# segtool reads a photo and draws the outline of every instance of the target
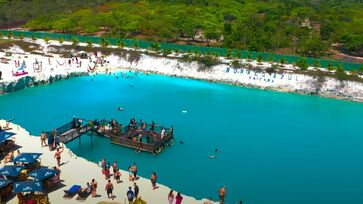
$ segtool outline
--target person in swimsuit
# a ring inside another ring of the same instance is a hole
[[[168,195],[168,200],[169,204],[173,204],[174,199],[174,195],[173,190],[170,190],[169,194]]]
[[[91,185],[92,187],[92,197],[96,197],[97,183],[95,180],[96,179],[92,179]]]
[[[153,189],[154,191],[157,187],[156,186],[156,183],[157,177],[155,172],[152,172],[151,181]]]
[[[54,158],[56,158],[58,166],[59,167],[60,166],[61,156],[62,151],[63,153],[64,147],[60,147],[62,148],[57,148],[57,150],[54,156]]]
[[[122,181],[120,179],[121,174],[119,170],[115,170],[117,171],[113,174],[115,174],[115,178],[117,183],[121,183]]]
[[[113,187],[114,189],[112,182],[111,184],[111,180],[108,180],[108,184],[107,182],[105,189],[107,193],[109,199],[111,194],[111,198],[113,199],[114,198],[113,194],[112,190],[113,192]]]
[[[46,146],[47,145],[46,140],[46,136],[45,132],[42,132],[41,135],[41,147]]]
[[[136,162],[134,162],[133,168],[133,172],[132,170],[134,177],[135,181],[137,178],[137,169]]]
[[[183,198],[180,193],[181,192],[178,192],[176,198],[175,196],[176,201],[175,204],[181,204],[183,199]]]

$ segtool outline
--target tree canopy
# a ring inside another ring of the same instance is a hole
[[[116,0],[112,1],[106,0],[71,0],[56,1],[34,0],[9,0],[0,4],[0,12],[5,14],[0,18],[0,23],[13,19],[30,19],[24,27],[34,30],[39,30],[96,35],[101,35],[105,37],[123,37],[158,41],[177,42],[181,40],[193,42],[197,36],[203,35],[206,45],[248,50],[255,51],[281,52],[283,50],[289,54],[297,54],[309,57],[319,57],[327,55],[332,44],[336,43],[341,44],[343,49],[350,52],[358,52],[363,50],[363,0],[347,0],[343,1],[335,0]]]

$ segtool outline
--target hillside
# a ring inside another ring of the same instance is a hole
[[[294,54],[312,57],[331,57],[333,49],[350,55],[363,56],[363,6],[362,0],[349,0],[345,1],[329,0],[145,0],[93,1],[88,0],[58,1],[30,0],[26,1],[15,0],[9,3],[0,4],[0,11],[6,11],[5,21],[12,19],[31,19],[25,24],[24,28],[35,30],[98,35],[109,37],[135,38],[155,41],[172,42],[243,49],[254,51],[266,51],[287,54]],[[30,13],[27,4],[32,5]]]

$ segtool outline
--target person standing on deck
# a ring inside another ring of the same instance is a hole
[[[73,118],[72,122],[73,128],[76,128],[77,126],[77,119],[74,115]]]
[[[226,189],[226,188],[224,185],[223,187],[219,189],[220,204],[224,204]]]
[[[165,130],[166,132],[165,128],[162,128],[161,133],[161,139],[162,141],[165,135]]]
[[[60,167],[61,155],[62,151],[63,153],[64,147],[60,147],[62,148],[57,148],[57,150],[54,156],[54,158],[56,158],[58,166],[59,167]]]
[[[54,144],[55,142],[55,147],[60,147],[60,137],[61,136],[57,135],[55,137],[55,141]]]

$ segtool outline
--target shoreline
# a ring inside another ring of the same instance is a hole
[[[116,196],[114,200],[108,198],[105,190],[106,181],[100,167],[95,163],[84,158],[76,156],[73,152],[64,145],[64,151],[62,154],[62,161],[64,164],[60,166],[61,174],[62,186],[48,194],[51,203],[78,203],[76,196],[70,200],[62,198],[64,194],[63,190],[68,190],[71,186],[76,184],[85,187],[87,182],[91,181],[94,177],[98,183],[97,194],[101,196],[96,198],[88,197],[85,202],[88,203],[112,202],[125,204],[127,199],[126,194],[128,186],[132,186],[133,182],[129,181],[127,171],[120,169],[122,183],[117,184],[115,180],[111,177],[111,181],[114,185],[114,196]],[[23,128],[19,125],[12,123],[10,125],[13,129],[9,131],[16,133],[15,139],[15,143],[20,146],[20,152],[39,152],[44,154],[40,158],[42,166],[52,167],[56,165],[56,161],[53,157],[54,155],[54,151],[50,152],[49,151],[47,146],[42,148],[40,145],[40,137],[30,135],[28,131]],[[157,183],[158,189],[152,190],[151,184],[149,179],[141,177],[135,181],[138,185],[140,189],[140,197],[148,203],[151,204],[167,202],[167,196],[170,190],[170,187]],[[183,203],[192,204],[202,204],[206,199],[199,200],[183,194]],[[18,203],[17,198],[16,196],[6,203]],[[5,120],[0,120],[0,124],[1,126],[5,125]],[[1,161],[0,168],[5,164]],[[77,176],[75,176],[75,170],[78,172]]]
[[[28,39],[24,41],[39,44],[45,56],[26,53],[18,47],[14,46],[9,49],[17,53],[9,59],[10,63],[4,65],[0,63],[0,68],[5,67],[6,74],[3,70],[3,80],[0,81],[0,94],[16,91],[28,87],[51,83],[56,81],[73,77],[103,73],[121,70],[126,70],[146,72],[169,76],[200,80],[216,83],[221,83],[250,88],[317,96],[325,98],[332,98],[363,103],[363,83],[352,81],[343,81],[333,78],[324,76],[320,77],[311,76],[307,74],[293,73],[296,68],[292,65],[284,65],[284,70],[278,70],[270,74],[265,71],[272,65],[266,62],[259,63],[255,61],[242,60],[241,63],[257,68],[255,70],[245,66],[241,68],[233,68],[231,64],[232,60],[224,58],[220,58],[220,63],[204,70],[199,70],[201,65],[194,61],[187,62],[182,60],[181,54],[171,54],[165,57],[155,53],[150,53],[144,54],[145,50],[134,51],[133,49],[127,48],[123,49],[121,56],[112,53],[106,56],[98,52],[96,56],[91,54],[91,62],[87,59],[79,59],[81,64],[74,63],[72,58],[72,63],[64,64],[71,58],[64,58],[57,54],[51,54],[57,45],[60,50],[62,45],[69,46],[70,42],[65,42],[61,44],[55,41],[46,44],[43,40],[32,41]],[[30,70],[27,76],[16,77],[12,76],[10,70],[14,69],[13,61],[19,61],[19,59],[25,61],[29,65],[33,63],[34,68],[34,61],[41,61],[44,68],[40,73]],[[97,56],[101,56],[107,63],[101,66],[93,62],[101,59]],[[4,52],[0,52],[0,57],[4,58],[6,56]],[[131,56],[130,52],[136,52],[137,57]],[[89,67],[95,67],[94,71],[90,72]],[[84,47],[87,45],[81,42],[80,47]],[[107,49],[114,49],[117,47],[113,46]],[[58,62],[63,60],[63,65]],[[95,48],[99,48],[98,44]]]

